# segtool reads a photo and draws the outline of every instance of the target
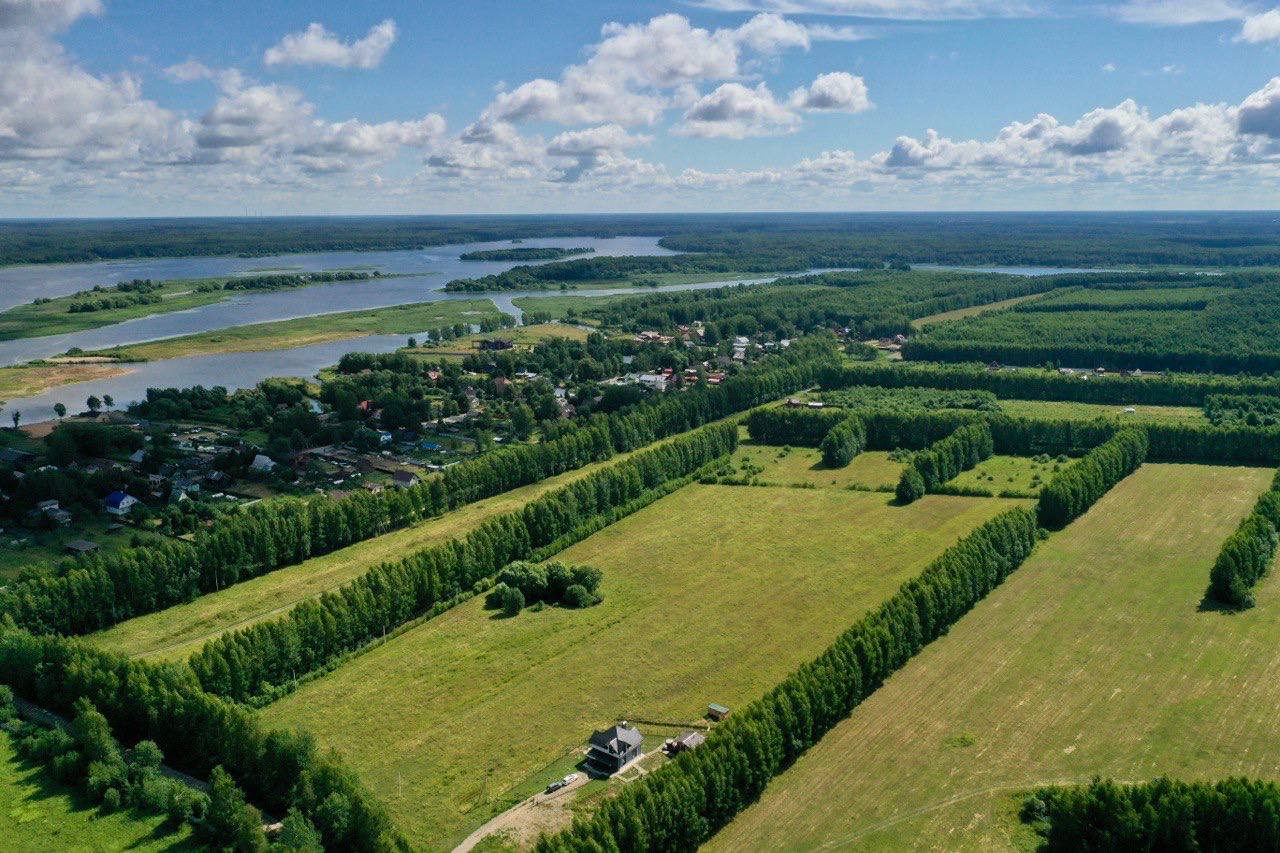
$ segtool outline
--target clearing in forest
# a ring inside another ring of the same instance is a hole
[[[908,664],[770,786],[763,797],[710,842],[713,850],[840,848],[984,850],[1018,848],[1033,840],[1016,818],[1022,790],[1045,783],[1086,782],[1097,773],[1125,781],[1160,776],[1214,780],[1233,775],[1280,777],[1280,756],[1275,749],[1274,711],[1280,701],[1280,581],[1274,574],[1258,585],[1258,607],[1236,615],[1199,609],[1217,550],[1272,478],[1272,470],[1214,466],[1147,464],[1114,488],[1083,517],[1048,539],[1008,581]]]
[[[315,734],[323,748],[336,747],[418,847],[447,848],[536,788],[574,769],[571,755],[593,732],[620,719],[682,723],[699,719],[710,701],[737,707],[765,692],[801,662],[811,657],[962,535],[1012,505],[1000,499],[929,496],[907,507],[892,506],[891,495],[840,490],[690,485],[564,551],[557,559],[603,569],[603,602],[586,610],[551,608],[503,619],[473,599],[365,653],[261,711],[268,726],[297,726]],[[680,732],[640,722],[651,743]]]

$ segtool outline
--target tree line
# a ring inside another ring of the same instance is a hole
[[[1040,524],[1049,529],[1060,528],[1081,515],[1116,484],[1138,468],[1146,458],[1149,444],[1146,432],[1135,428],[1126,428],[1118,432],[1104,443],[1090,451],[1079,461],[1057,473],[1041,491],[1037,509]]]
[[[1042,788],[1026,799],[1022,811],[1022,820],[1033,825],[1043,839],[1042,849],[1048,851],[1170,851],[1227,851],[1272,850],[1280,848],[1280,785],[1271,781],[1231,778],[1217,782],[1185,782],[1161,778],[1140,784],[1124,784],[1098,778],[1087,785]]]
[[[990,426],[984,422],[961,426],[945,438],[913,454],[903,472],[895,491],[898,501],[903,504],[909,504],[953,479],[965,470],[969,470],[994,453],[994,441]]]
[[[1280,542],[1280,475],[1278,472],[1269,489],[1260,497],[1250,514],[1243,519],[1235,532],[1226,539],[1210,572],[1208,596],[1233,609],[1246,609],[1254,605],[1253,586],[1269,572]]]
[[[829,430],[820,443],[823,463],[827,468],[842,468],[848,466],[857,455],[866,447],[866,429],[861,419],[852,415],[839,422]]]
[[[765,695],[714,728],[704,744],[623,788],[617,796],[605,800],[594,814],[577,818],[570,829],[537,842],[538,853],[585,850],[694,850],[760,796],[766,785],[840,721],[924,646],[948,630],[964,614],[1015,570],[1032,551],[1038,534],[1034,515],[1029,509],[1016,508],[994,518],[958,541],[878,608],[858,620],[816,659],[803,665]]]
[[[1121,405],[1141,404],[1179,406],[1203,406],[1209,396],[1217,394],[1280,396],[1280,376],[1240,376],[1169,374],[1150,376],[1091,375],[1087,380],[1078,374],[1066,375],[1056,371],[1031,368],[993,371],[978,363],[949,364],[918,362],[896,365],[885,362],[866,362],[835,366],[819,378],[823,389],[837,389],[870,386],[888,388],[924,387],[948,390],[987,390],[1002,398],[1048,400]]]
[[[383,563],[340,589],[300,603],[283,617],[222,635],[206,644],[190,660],[190,665],[204,690],[239,701],[273,697],[281,688],[435,608],[447,607],[516,560],[540,560],[649,503],[685,482],[701,467],[732,452],[737,442],[737,426],[733,423],[709,426],[648,450],[527,503],[523,508],[488,520],[463,537],[428,547],[394,562]]]
[[[340,499],[272,500],[220,519],[191,543],[170,541],[87,558],[62,575],[33,578],[0,589],[0,613],[12,616],[16,624],[37,632],[83,634],[214,591],[246,579],[326,553],[491,496],[643,446],[806,387],[835,353],[829,342],[798,346],[716,386],[700,387],[606,415],[598,415],[554,440],[501,449],[459,464],[412,487],[375,494],[358,493]]]
[[[301,732],[264,729],[253,712],[201,690],[193,674],[184,666],[131,660],[70,638],[34,635],[18,628],[0,627],[0,681],[10,685],[17,694],[41,706],[65,714],[76,713],[76,702],[84,698],[102,714],[121,743],[135,744],[143,740],[153,741],[172,765],[197,777],[218,780],[217,767],[222,767],[250,799],[276,815],[296,810],[319,832],[324,848],[374,852],[405,850],[407,846],[381,806],[334,754],[322,753],[311,736]]]

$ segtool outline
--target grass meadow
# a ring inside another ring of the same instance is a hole
[[[1258,607],[1236,615],[1199,609],[1210,566],[1220,546],[1273,476],[1269,469],[1148,464],[1114,488],[1083,517],[1048,539],[1008,581],[908,664],[769,787],[763,798],[711,841],[710,850],[807,849],[905,849],[990,850],[1027,848],[1035,840],[1016,818],[1023,790],[1043,784],[1085,782],[1097,774],[1123,780],[1145,780],[1159,775],[1212,780],[1232,775],[1280,777],[1280,754],[1275,750],[1274,715],[1280,700],[1280,580],[1274,573],[1258,586]]]
[[[189,831],[171,832],[165,827],[163,816],[140,815],[128,810],[108,814],[102,812],[79,793],[54,781],[44,768],[21,759],[16,753],[8,734],[0,734],[0,840],[0,846],[10,853],[46,853],[50,851],[137,851],[141,853],[191,851],[201,849],[189,839]]]
[[[847,488],[851,486],[873,489],[895,487],[905,464],[891,460],[887,451],[866,451],[856,456],[848,466],[836,469],[828,468],[823,464],[820,451],[814,448],[794,447],[788,448],[758,444],[745,439],[730,461],[736,475],[758,477],[760,481],[773,485],[805,485],[820,488]]]
[[[709,701],[738,707],[775,685],[792,667],[816,654],[863,612],[881,601],[960,536],[1011,504],[997,499],[929,496],[908,507],[893,506],[889,495],[841,490],[690,485],[566,550],[558,559],[603,569],[603,603],[583,611],[550,608],[503,620],[471,600],[373,649],[261,711],[267,724],[305,728],[344,756],[420,848],[446,849],[529,792],[530,783],[572,768],[571,754],[596,729],[620,719],[681,723],[698,719]],[[647,733],[669,736],[678,729],[649,726]]]

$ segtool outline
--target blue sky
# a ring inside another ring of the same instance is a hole
[[[239,2],[156,3],[139,0],[0,0],[0,54],[16,60],[0,64],[0,216],[65,215],[525,212],[529,211],[1258,208],[1277,207],[1280,140],[1280,9],[1233,0],[1129,0],[1112,4],[1039,0],[704,0],[694,3],[608,2]]]

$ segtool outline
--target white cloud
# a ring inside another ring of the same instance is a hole
[[[873,105],[869,97],[867,86],[862,78],[845,72],[830,72],[819,76],[806,88],[798,88],[790,94],[789,103],[793,108],[806,110],[855,113],[870,109]]]
[[[1236,40],[1251,43],[1260,43],[1280,40],[1280,7],[1265,12],[1247,17],[1243,22]]]
[[[270,48],[264,54],[263,61],[267,66],[280,65],[328,66],[342,68],[370,69],[379,65],[397,38],[397,28],[393,19],[386,19],[371,28],[363,38],[345,43],[319,23],[312,23],[302,32],[287,34],[280,43]]]
[[[89,15],[99,15],[102,11],[101,0],[0,0],[0,30],[28,28],[52,32],[61,30],[80,18]]]
[[[804,26],[772,13],[757,14],[737,27],[710,29],[694,27],[685,16],[669,13],[635,24],[608,23],[602,29],[602,40],[589,48],[586,62],[567,67],[558,80],[543,78],[533,79],[497,96],[481,116],[484,120],[517,122],[548,121],[564,124],[654,124],[667,109],[693,101],[688,88],[700,83],[735,80],[745,76],[748,53],[767,58],[789,49],[807,50],[816,40],[852,40],[862,35],[850,28]]]
[[[739,83],[725,83],[693,104],[685,113],[682,122],[673,129],[676,134],[699,137],[721,137],[739,139],[750,137],[791,133],[799,128],[800,118],[789,108],[777,102],[764,82],[751,89]]]
[[[1041,5],[1033,0],[932,0],[701,0],[697,5],[725,12],[770,11],[787,14],[804,14],[857,17],[896,20],[940,20],[997,17],[1022,17],[1037,14]]]
[[[1113,73],[1117,70],[1117,66],[1114,63],[1108,62],[1101,66],[1099,69],[1105,73]]]
[[[1155,25],[1176,26],[1240,20],[1248,15],[1247,7],[1232,0],[1129,0],[1115,7],[1113,14],[1121,20],[1130,23]]]

